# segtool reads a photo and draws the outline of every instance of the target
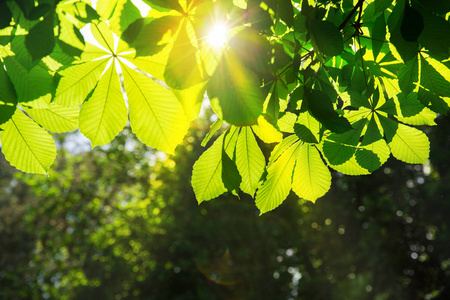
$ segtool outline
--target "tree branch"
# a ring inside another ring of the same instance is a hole
[[[341,24],[338,28],[340,29],[338,30],[342,30],[347,24],[353,16],[359,7],[362,7],[364,0],[359,0],[359,1],[354,7],[347,17],[346,18]]]

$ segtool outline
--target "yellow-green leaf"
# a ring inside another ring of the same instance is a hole
[[[120,88],[120,84],[118,75],[115,69],[114,61],[101,78],[91,97],[82,105],[80,113],[80,131],[91,141],[92,147],[99,145],[104,145],[110,142],[123,128],[126,124],[127,120],[127,109]]]
[[[61,72],[62,77],[57,88],[54,102],[62,106],[71,107],[80,106],[88,95],[96,85],[106,65],[107,60],[99,60],[76,65],[70,67]]]
[[[167,153],[172,154],[176,146],[181,143],[188,129],[188,122],[182,106],[175,96],[171,91],[156,83],[148,77],[131,69],[123,64],[121,64],[123,72],[125,90],[128,98],[130,121],[131,127],[134,133],[147,145],[158,149]]]
[[[253,196],[263,173],[265,165],[265,158],[255,139],[254,135],[250,127],[242,127],[241,131],[238,137],[236,152],[236,164],[239,172],[242,178],[242,181],[240,187],[242,191],[252,196]]]
[[[331,185],[331,174],[328,168],[324,163],[317,149],[312,145],[306,144],[300,148],[295,167],[293,177],[292,188],[295,193],[300,197],[307,200],[314,201],[324,195],[329,189]]]
[[[47,174],[48,170],[52,164],[56,156],[56,149],[54,141],[48,132],[47,132],[32,120],[24,114],[21,110],[17,109],[15,113],[9,121],[2,125],[1,140],[2,150],[7,161],[18,169],[25,172],[32,173]]]
[[[260,209],[260,213],[262,214],[272,210],[279,206],[286,198],[288,196],[291,189],[292,181],[292,174],[299,150],[302,146],[301,141],[293,144],[281,154],[275,162],[268,167],[266,180],[258,190],[256,194],[256,206]]]
[[[193,171],[191,183],[198,202],[200,203],[217,197],[227,191],[223,182],[222,181],[222,159],[224,135],[223,133],[214,143],[210,148],[205,151],[195,163],[193,167]]]

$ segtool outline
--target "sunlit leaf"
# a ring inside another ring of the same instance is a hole
[[[243,181],[240,186],[241,190],[249,195],[253,196],[263,173],[265,165],[265,158],[257,143],[250,127],[242,127],[241,131],[238,138],[236,150],[236,164]]]
[[[282,153],[275,162],[267,168],[267,175],[266,179],[262,185],[257,191],[255,200],[256,206],[260,209],[260,213],[263,214],[276,208],[287,198],[291,189],[292,181],[292,175],[299,150],[302,146],[301,141],[293,144]]]
[[[200,203],[217,197],[227,191],[222,181],[222,157],[224,134],[216,140],[212,146],[205,151],[195,163],[193,167],[192,179],[191,183],[198,202]]]
[[[394,157],[405,162],[415,164],[425,163],[429,155],[429,141],[425,134],[419,130],[396,122],[381,116],[379,118],[384,130],[387,142]]]
[[[120,84],[118,75],[115,69],[115,59],[112,64],[100,79],[92,95],[82,106],[80,112],[80,130],[91,142],[92,148],[98,145],[104,145],[110,142],[123,128],[126,124],[127,120],[127,110],[120,88]]]
[[[277,143],[282,141],[283,137],[282,133],[277,130],[268,122],[263,118],[265,117],[260,116],[257,121],[257,125],[255,125],[251,126],[253,131],[263,142],[268,143]]]
[[[208,83],[207,88],[209,97],[214,108],[219,117],[231,124],[240,126],[256,124],[258,118],[262,112],[263,108],[263,99],[258,78],[255,73],[248,69],[235,58],[228,55],[224,55],[224,60]]]
[[[61,106],[70,107],[74,107],[82,104],[91,91],[96,85],[100,77],[106,66],[107,60],[101,60],[99,61],[94,61],[72,66],[69,68],[61,72],[62,77],[58,85],[54,101]]]
[[[144,75],[134,71],[121,63],[123,73],[125,90],[128,98],[130,122],[133,132],[139,137],[141,141],[150,146],[168,153],[173,153],[176,146],[181,142],[187,131],[188,126],[188,122],[182,106],[171,91],[165,88]]]
[[[49,103],[41,98],[35,101],[26,104],[31,106],[29,107],[23,107],[27,114],[33,118],[36,122],[47,130],[53,132],[57,133],[61,133],[70,131],[74,130],[78,128],[79,108],[77,107],[63,107],[53,102]]]
[[[314,202],[317,199],[323,196],[329,189],[331,185],[331,174],[328,168],[324,163],[317,149],[312,145],[305,144],[299,151],[292,180],[292,190],[300,197]]]
[[[9,121],[2,125],[1,139],[2,151],[7,161],[18,169],[30,173],[48,174],[47,173],[56,156],[56,149],[55,144],[51,136],[43,129],[21,111],[18,108],[15,113]]]

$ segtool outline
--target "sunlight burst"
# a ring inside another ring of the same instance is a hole
[[[226,44],[228,36],[228,29],[226,25],[222,23],[221,23],[214,25],[210,31],[207,37],[207,40],[210,45],[217,48],[222,47]]]

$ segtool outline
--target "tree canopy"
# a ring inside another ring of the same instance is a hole
[[[208,148],[193,165],[192,186],[198,202],[214,199],[227,191],[239,196],[244,193],[254,197],[261,214],[273,210],[285,200],[291,190],[301,198],[314,201],[329,190],[331,183],[330,168],[347,175],[369,174],[382,166],[390,156],[407,163],[425,164],[429,156],[429,139],[417,126],[434,125],[437,114],[446,114],[450,101],[450,3],[446,0],[427,1],[423,0],[321,0],[317,1],[233,0],[144,0],[151,8],[145,18],[132,1],[124,0],[90,2],[80,0],[2,1],[0,7],[0,129],[2,152],[11,165],[25,172],[46,174],[56,158],[56,145],[49,132],[58,133],[79,129],[91,142],[92,147],[108,144],[129,123],[133,132],[146,145],[171,154],[186,135],[190,122],[198,117],[206,94],[218,118],[202,142]],[[84,41],[88,31],[92,38],[90,42]]]

